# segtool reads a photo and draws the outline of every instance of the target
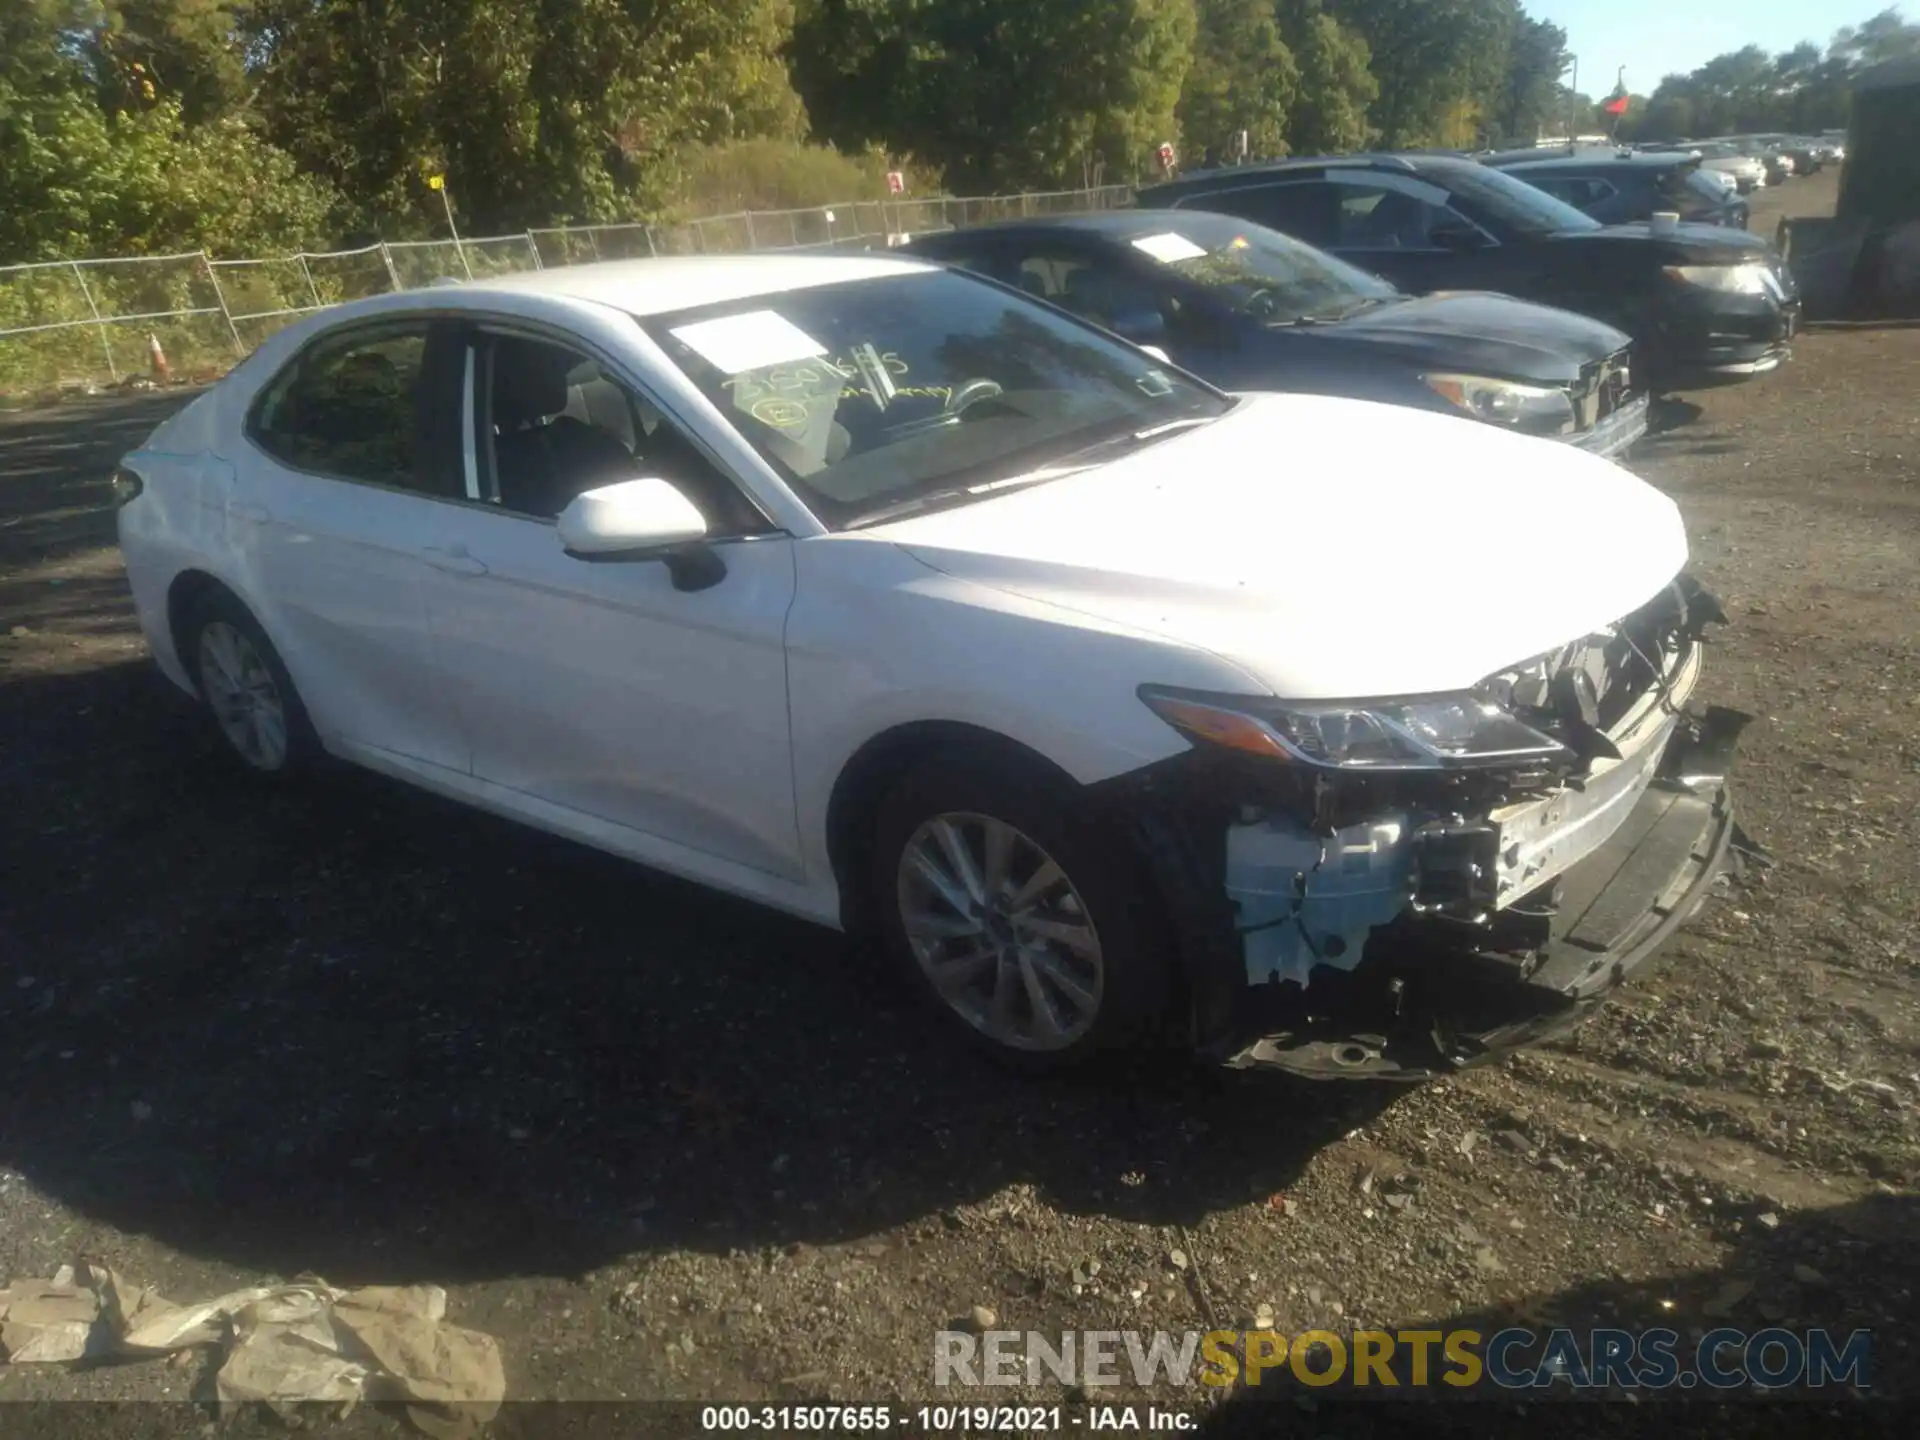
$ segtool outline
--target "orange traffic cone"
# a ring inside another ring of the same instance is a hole
[[[164,384],[169,382],[171,378],[170,365],[156,333],[150,333],[149,340],[151,371],[156,382]]]

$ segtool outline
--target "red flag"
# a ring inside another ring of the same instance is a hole
[[[1624,72],[1623,70],[1614,90],[1602,104],[1602,108],[1605,113],[1617,117],[1626,115],[1630,104],[1629,93],[1624,81]]]

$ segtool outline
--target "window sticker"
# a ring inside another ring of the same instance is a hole
[[[1176,233],[1167,232],[1134,239],[1131,243],[1134,247],[1157,261],[1170,264],[1180,261],[1203,257],[1208,253],[1205,248]]]
[[[824,356],[828,349],[780,315],[770,310],[760,310],[680,327],[669,332],[725,374],[732,375]]]

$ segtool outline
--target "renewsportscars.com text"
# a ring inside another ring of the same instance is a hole
[[[1489,1334],[1472,1330],[1361,1330],[1347,1337],[1318,1329],[1289,1336],[1270,1331],[938,1332],[933,1343],[934,1381],[942,1387],[1017,1387],[1049,1382],[1082,1387],[1166,1385],[1224,1387],[1286,1381],[1318,1387],[1395,1388],[1447,1387],[1685,1389],[1871,1387],[1872,1333],[1774,1328],[1746,1331],[1727,1327],[1708,1332],[1696,1342],[1671,1329],[1507,1329]]]

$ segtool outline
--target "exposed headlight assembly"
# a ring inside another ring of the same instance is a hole
[[[1761,261],[1729,265],[1703,266],[1668,266],[1664,272],[1675,281],[1722,293],[1759,296],[1773,293],[1773,276],[1769,266]]]
[[[1561,389],[1532,386],[1493,378],[1460,374],[1438,373],[1421,376],[1428,388],[1477,419],[1535,436],[1556,436],[1571,433],[1577,428],[1573,400]]]
[[[1160,717],[1191,740],[1285,762],[1326,769],[1360,771],[1429,771],[1575,760],[1571,749],[1527,726],[1499,706],[1474,695],[1446,695],[1399,700],[1352,702],[1294,702],[1254,697],[1212,695],[1144,685],[1139,696]]]

